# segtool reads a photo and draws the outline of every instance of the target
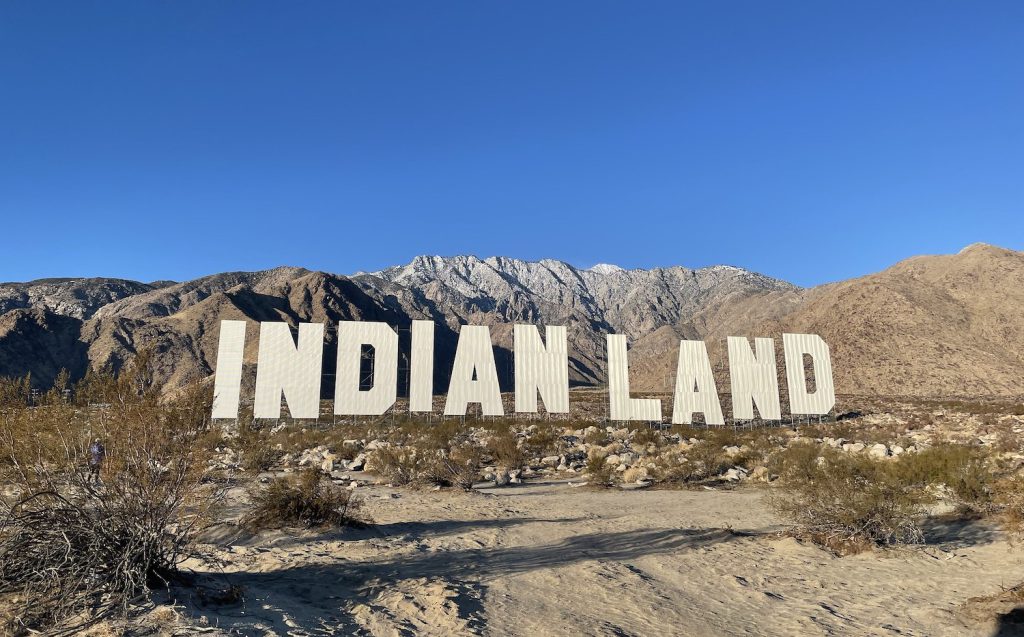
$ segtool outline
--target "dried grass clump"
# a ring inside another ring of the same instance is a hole
[[[190,554],[195,536],[217,496],[201,484],[205,459],[195,443],[206,429],[210,402],[207,392],[191,391],[170,404],[160,404],[148,378],[148,357],[142,355],[120,375],[93,374],[93,388],[110,406],[98,411],[82,412],[67,404],[4,411],[0,428],[0,450],[6,461],[3,479],[14,488],[16,496],[0,500],[0,596],[11,618],[6,630],[15,634],[29,631],[74,630],[67,622],[86,623],[107,616],[128,614],[134,601],[154,587],[165,587],[174,577],[178,563]],[[87,469],[88,446],[94,436],[102,439],[107,451],[99,485],[91,483]]]
[[[310,468],[298,474],[275,479],[264,489],[254,490],[252,494],[253,507],[242,521],[243,526],[253,531],[298,526],[306,528],[317,528],[347,526],[362,526],[364,522],[360,514],[361,503],[351,492],[324,481],[319,471]]]

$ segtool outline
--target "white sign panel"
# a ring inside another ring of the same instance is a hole
[[[569,397],[567,332],[565,326],[545,326],[547,346],[542,339],[536,325],[515,324],[514,329],[514,355],[515,411],[522,413],[536,413],[538,409],[538,392],[548,413],[569,413]]]
[[[262,322],[260,328],[260,335],[254,407],[254,418],[280,418],[282,393],[293,418],[318,418],[322,370],[324,325],[319,323],[299,323],[297,343],[293,340],[289,324],[281,322]]]
[[[751,420],[755,417],[752,409],[756,406],[761,418],[767,420],[781,420],[781,411],[779,399],[777,373],[773,338],[755,338],[756,355],[751,349],[747,338],[739,337],[728,337],[727,342],[732,394],[733,418],[743,420]]]
[[[396,402],[397,392],[398,335],[388,324],[377,322],[342,321],[338,325],[338,346],[334,414],[339,415],[382,415]],[[373,384],[369,390],[360,390],[362,351],[364,345],[373,346]]]
[[[824,415],[829,413],[835,404],[835,393],[829,347],[820,336],[808,334],[783,334],[784,352],[791,413],[795,415]],[[812,358],[813,372],[815,383],[815,393],[807,392],[807,384],[804,355],[808,355]]]
[[[607,341],[609,403],[610,420],[625,421],[633,420],[642,421],[661,421],[661,401],[657,399],[647,399],[631,398],[628,368],[627,336],[622,335],[608,334]]]
[[[680,346],[674,397],[672,424],[691,424],[694,412],[702,413],[706,424],[711,425],[725,425],[717,389],[705,343],[701,341],[681,340]]]
[[[299,323],[297,343],[285,322],[261,322],[253,413],[256,418],[280,419],[282,397],[294,418],[318,418],[325,325],[316,323]],[[394,328],[384,323],[346,321],[339,323],[334,413],[338,415],[382,415],[395,405],[398,393],[399,338]],[[545,326],[543,339],[537,325],[519,324],[513,326],[515,412],[537,413],[541,401],[548,413],[569,413],[568,344],[565,326]],[[462,417],[474,402],[486,416],[501,416],[504,412],[489,327],[466,325],[460,331],[443,414]],[[770,338],[755,338],[753,349],[745,337],[727,337],[733,416],[736,420],[753,420],[756,412],[763,420],[782,420],[774,343]],[[783,334],[783,343],[791,415],[827,415],[836,401],[829,346],[817,335]],[[698,412],[709,426],[726,424],[706,346],[702,341],[681,340],[673,400],[672,423],[690,425]],[[662,422],[661,399],[631,397],[627,341],[625,335],[607,334],[609,420]],[[246,328],[245,321],[222,321],[214,384],[213,419],[238,417]],[[433,411],[434,347],[434,324],[430,321],[412,321],[409,378],[409,409],[413,414]],[[373,348],[372,384],[363,390],[363,349]],[[804,357],[810,357],[816,391],[808,391]]]
[[[221,322],[215,375],[212,418],[219,419],[233,419],[238,417],[243,364],[243,356],[246,332],[246,321],[238,321],[226,320]]]
[[[504,414],[490,333],[488,326],[476,326],[466,325],[461,327],[447,398],[444,410],[444,415],[465,415],[470,403],[477,403],[481,405],[483,416],[499,416]]]

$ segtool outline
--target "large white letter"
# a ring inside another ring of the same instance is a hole
[[[411,353],[409,387],[409,412],[432,412],[433,395],[434,321],[416,320],[412,321],[411,332]]]
[[[298,329],[298,344],[294,343],[288,324],[283,322],[261,322],[254,408],[254,418],[280,418],[282,392],[286,400],[293,418],[317,418],[319,414],[319,403],[322,367],[324,324],[318,323],[300,323]]]
[[[481,404],[483,415],[503,415],[503,408],[490,334],[488,326],[477,326],[463,325],[460,331],[452,374],[444,411],[444,415],[465,415],[469,403],[474,402]]]
[[[238,413],[243,365],[243,355],[246,331],[246,321],[225,320],[221,321],[215,374],[212,413],[213,419],[228,418],[233,419],[238,417]]]
[[[798,415],[827,415],[835,404],[835,393],[829,347],[820,336],[807,334],[783,334],[784,353],[791,414]],[[806,353],[812,357],[816,392],[812,394],[807,392],[806,374],[803,358]]]
[[[523,413],[536,413],[538,406],[537,395],[540,394],[548,413],[569,413],[568,359],[567,352],[567,332],[565,326],[546,326],[547,348],[541,338],[538,328],[534,325],[515,324],[514,329],[514,357],[515,411]]]
[[[703,341],[681,340],[680,346],[675,389],[672,420],[673,424],[691,424],[693,412],[701,412],[707,425],[724,425],[725,423],[706,346]]]
[[[338,325],[338,345],[334,411],[335,415],[382,415],[394,404],[397,396],[398,335],[387,323],[375,322],[341,321]],[[363,345],[373,346],[373,384],[369,390],[360,391],[360,375]]]
[[[773,339],[766,338],[755,338],[756,355],[752,352],[748,340],[743,337],[727,337],[730,371],[733,411],[733,418],[743,420],[752,420],[754,416],[753,407],[756,406],[762,419],[767,420],[781,420],[777,374]]]
[[[607,334],[607,343],[608,375],[610,419],[618,421],[630,420],[651,421],[662,421],[661,403],[660,399],[635,399],[630,397],[628,366],[627,339],[625,335]]]

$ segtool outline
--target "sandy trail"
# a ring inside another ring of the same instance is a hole
[[[837,558],[814,547],[777,536],[780,526],[765,506],[759,488],[724,491],[592,491],[556,482],[468,493],[407,491],[378,487],[361,489],[376,525],[370,529],[323,534],[270,534],[235,542],[221,552],[228,580],[245,587],[244,605],[198,610],[215,626],[249,635],[452,635],[674,635],[991,635],[994,625],[965,624],[956,610],[968,597],[992,594],[1024,579],[1024,548],[1014,548],[987,527],[976,524],[932,528],[936,542],[927,548]]]

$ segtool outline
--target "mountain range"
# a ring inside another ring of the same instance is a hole
[[[90,366],[118,368],[143,347],[154,350],[157,380],[169,391],[210,379],[215,364],[219,324],[222,319],[250,320],[246,353],[249,387],[255,363],[259,321],[328,322],[357,319],[384,321],[398,328],[406,352],[409,321],[425,318],[436,322],[436,387],[443,392],[460,324],[491,325],[502,388],[511,388],[511,327],[514,322],[568,326],[570,345],[570,381],[578,386],[604,383],[604,333],[626,333],[631,344],[631,381],[637,391],[671,391],[679,338],[706,339],[720,384],[725,382],[724,343],[728,335],[774,337],[781,347],[781,332],[818,333],[830,344],[838,393],[918,397],[1024,396],[1024,253],[976,243],[953,255],[919,256],[904,260],[881,272],[808,289],[736,267],[624,269],[604,263],[585,270],[557,260],[525,261],[505,257],[421,256],[402,266],[347,276],[293,267],[216,274],[188,281],[144,283],[107,278],[55,279],[0,284],[0,377],[31,373],[36,387],[46,388],[63,367],[77,378]],[[334,335],[328,330],[324,373],[332,373]]]

